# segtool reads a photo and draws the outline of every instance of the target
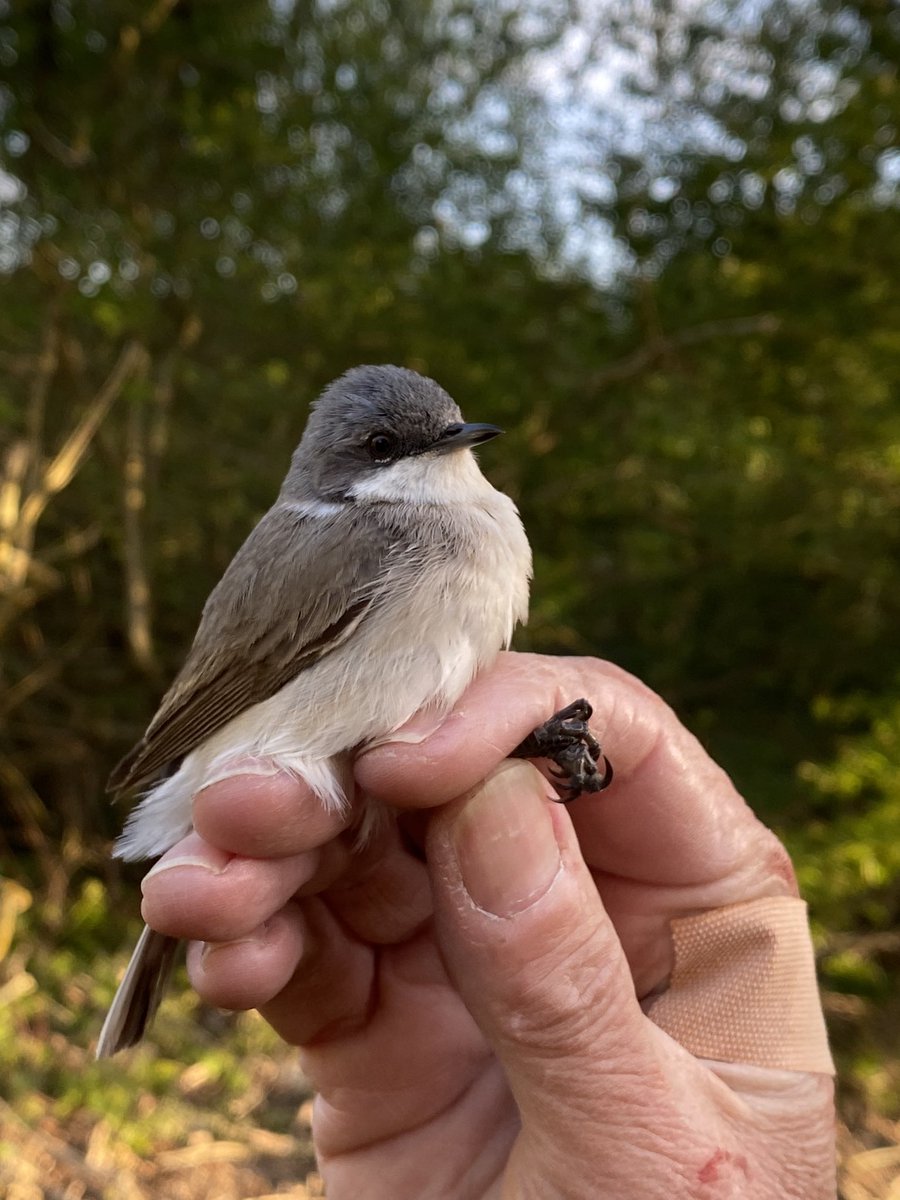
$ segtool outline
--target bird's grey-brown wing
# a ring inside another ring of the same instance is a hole
[[[149,783],[241,712],[269,697],[352,634],[378,596],[378,584],[391,543],[390,536],[351,506],[326,518],[309,516],[285,503],[271,509],[252,532],[209,597],[187,660],[163,699],[143,738],[114,769],[107,788],[116,793]]]

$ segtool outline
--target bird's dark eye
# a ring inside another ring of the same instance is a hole
[[[389,460],[394,452],[396,443],[394,438],[387,434],[381,433],[376,433],[369,437],[367,446],[372,457],[376,461],[383,462]]]

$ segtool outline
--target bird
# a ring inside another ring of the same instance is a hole
[[[384,741],[422,709],[440,721],[479,672],[489,667],[527,616],[533,556],[515,503],[483,476],[472,449],[503,432],[493,424],[465,422],[457,404],[438,383],[405,367],[367,364],[350,370],[329,385],[315,402],[275,502],[249,534],[206,601],[192,647],[141,739],[112,772],[108,787],[115,797],[141,789],[144,795],[128,819],[113,853],[127,861],[156,858],[190,832],[192,797],[201,787],[247,770],[247,760],[303,780],[329,812],[349,810],[353,754]],[[95,1055],[100,1059],[139,1042],[158,1008],[176,957],[177,939],[144,927],[100,1033]],[[591,707],[583,699],[557,714],[520,746],[521,756],[545,754],[560,764],[571,794],[605,788],[612,771],[598,775],[599,746],[586,727]]]

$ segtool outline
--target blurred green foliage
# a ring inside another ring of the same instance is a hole
[[[871,1085],[871,1060],[897,1082],[896,985],[900,968],[900,776],[900,440],[897,12],[884,2],[710,6],[707,17],[668,4],[609,8],[579,69],[570,39],[589,11],[570,3],[250,3],[35,1],[0,7],[0,675],[1,850],[8,870],[42,898],[17,924],[37,986],[0,1014],[0,1066],[10,1095],[36,1088],[125,1121],[135,1095],[98,1066],[72,1078],[46,1044],[21,1037],[50,1029],[86,1045],[114,979],[122,932],[112,915],[126,894],[106,852],[121,819],[101,798],[108,768],[139,733],[186,648],[206,593],[275,491],[312,399],[327,381],[355,362],[396,361],[436,376],[474,419],[498,421],[510,434],[482,456],[489,475],[518,501],[536,552],[533,616],[521,647],[610,656],[660,689],[730,770],[756,809],[789,841],[817,928],[827,988],[860,1004],[830,1008],[849,1098],[900,1117],[900,1085]],[[572,134],[533,80],[555,62],[569,82],[610,46],[641,60],[619,80],[621,113],[643,114],[640,138],[618,136],[602,100]],[[581,151],[574,189],[563,197],[551,151],[571,136]],[[131,1065],[148,1095],[168,1087],[166,1058]],[[222,1058],[209,1075],[229,1095],[241,1091],[239,1059]],[[158,1036],[180,1028],[177,1005]],[[576,229],[591,254],[571,251]]]

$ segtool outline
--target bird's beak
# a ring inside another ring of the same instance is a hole
[[[485,442],[501,434],[503,430],[493,424],[479,423],[457,423],[447,427],[434,444],[432,449],[439,453],[447,453],[465,448],[469,448]]]

